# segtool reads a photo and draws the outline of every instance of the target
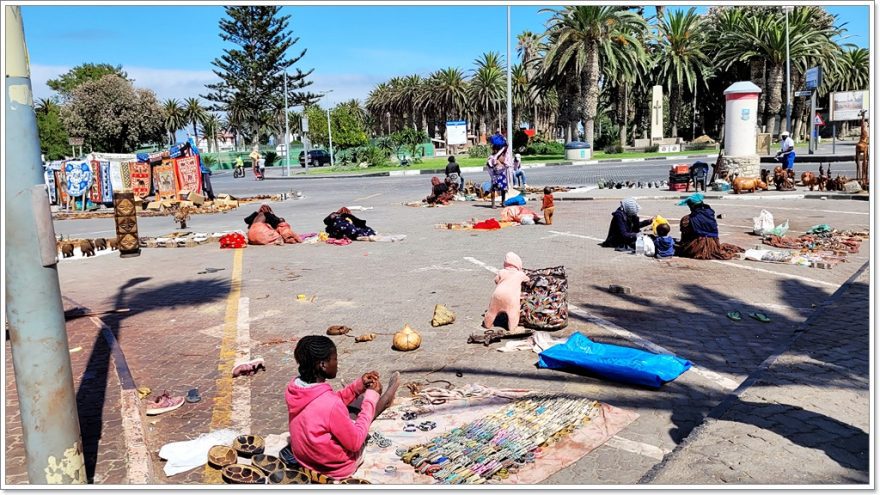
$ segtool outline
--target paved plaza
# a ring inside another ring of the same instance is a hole
[[[333,388],[348,384],[373,368],[386,377],[398,369],[404,383],[434,380],[582,395],[637,412],[640,417],[608,442],[544,481],[549,484],[624,485],[643,483],[674,484],[868,484],[868,395],[869,243],[831,270],[747,261],[654,260],[599,247],[619,198],[598,195],[590,201],[557,201],[554,225],[517,226],[489,232],[436,229],[435,224],[488,218],[500,214],[483,203],[459,202],[443,208],[414,208],[401,204],[427,196],[429,177],[248,181],[220,177],[215,180],[215,192],[303,192],[302,199],[272,203],[273,209],[299,232],[321,232],[323,217],[342,206],[361,205],[369,210],[355,213],[381,234],[406,234],[404,242],[356,242],[348,246],[316,245],[250,246],[243,250],[221,250],[215,242],[191,248],[144,249],[138,258],[122,259],[115,254],[58,264],[65,310],[82,306],[102,315],[69,319],[67,326],[71,354],[88,475],[95,484],[196,484],[214,481],[201,468],[166,478],[156,451],[166,443],[191,439],[215,429],[230,427],[266,436],[287,431],[284,388],[296,371],[293,351],[299,337],[323,333],[330,325],[348,325],[354,335],[377,332],[377,340],[361,344],[346,336],[333,337],[339,349],[339,373]],[[551,335],[563,337],[580,331],[596,341],[671,353],[690,360],[695,367],[657,391],[569,373],[536,368],[537,355],[529,351],[497,353],[503,342],[486,346],[466,343],[469,335],[477,333],[493,287],[493,273],[509,250],[520,254],[527,269],[564,265],[569,277],[570,325]],[[718,214],[722,240],[748,249],[761,243],[751,232],[752,220],[764,207],[798,234],[821,222],[841,230],[864,230],[870,227],[869,202],[776,197],[707,199]],[[6,347],[6,482],[12,485],[28,482],[8,340]],[[203,400],[157,417],[143,417],[144,400],[132,411],[130,397],[142,386],[180,396],[197,387]],[[188,227],[197,233],[245,228],[243,218],[258,207],[254,203],[222,214],[192,216]],[[677,236],[677,220],[688,211],[673,196],[640,200],[643,217],[660,214],[669,219]],[[68,235],[111,236],[113,219],[56,221],[56,231]],[[418,351],[403,353],[391,350],[391,335],[408,323],[424,338]],[[266,371],[250,377],[231,379],[231,362],[247,356],[265,358]],[[140,218],[141,235],[158,235],[176,230],[170,217]],[[435,304],[445,304],[457,315],[454,324],[432,329],[430,321]],[[731,310],[766,313],[772,322],[731,321],[724,315]],[[632,287],[631,294],[610,294],[610,283]]]

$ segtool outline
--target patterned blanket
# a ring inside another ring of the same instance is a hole
[[[201,194],[201,172],[199,160],[199,155],[194,156],[178,158],[173,160],[176,171],[178,191],[188,191]]]
[[[142,198],[149,195],[151,187],[151,167],[149,163],[133,162],[129,162],[129,166],[131,182],[131,189],[136,197]]]
[[[112,193],[114,188],[112,182],[110,168],[110,162],[103,159],[100,163],[101,170],[102,202],[105,203],[112,203],[113,201]]]
[[[162,164],[154,167],[154,173],[157,179],[157,198],[159,199],[174,198],[178,190],[173,161],[169,159],[170,160],[164,160]]]

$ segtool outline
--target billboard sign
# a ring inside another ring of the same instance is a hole
[[[869,91],[858,91],[836,92],[831,93],[829,98],[830,106],[829,120],[836,121],[859,120],[860,116],[859,113],[864,110],[866,111],[870,109]]]
[[[460,120],[456,121],[446,121],[446,133],[447,137],[446,141],[447,145],[458,145],[467,144],[467,122],[464,120]]]
[[[821,84],[821,69],[819,66],[808,69],[805,74],[805,88],[808,90],[813,90],[818,88]]]

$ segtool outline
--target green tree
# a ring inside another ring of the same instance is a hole
[[[252,144],[258,144],[261,130],[271,126],[274,111],[284,105],[284,73],[287,72],[288,101],[291,106],[305,105],[317,101],[318,95],[300,90],[312,84],[308,79],[313,70],[304,72],[298,68],[291,75],[290,70],[307,53],[305,48],[295,57],[289,57],[285,54],[299,41],[288,29],[290,16],[279,16],[280,6],[226,6],[226,17],[219,22],[221,39],[238,47],[224,49],[224,54],[212,62],[216,68],[214,72],[221,78],[220,82],[206,85],[209,93],[202,97],[214,103],[212,110],[228,112],[237,107],[237,123],[250,137]]]
[[[169,144],[174,145],[176,140],[175,133],[187,123],[186,114],[178,99],[167,99],[163,104],[163,117],[165,130],[169,135]]]
[[[479,133],[487,134],[487,127],[499,114],[499,105],[506,98],[506,84],[505,75],[500,67],[493,65],[484,65],[477,68],[467,86],[470,109],[475,112],[478,117],[479,127]]]
[[[359,110],[359,105],[354,106],[350,102],[339,104],[330,111],[332,133],[334,149],[342,149],[360,146],[364,145],[368,143],[368,139],[365,125]]]
[[[109,64],[103,63],[96,64],[92,63],[87,63],[76,66],[56,79],[51,79],[47,81],[47,86],[59,93],[63,100],[69,99],[73,90],[86,82],[98,80],[104,76],[110,74],[116,75],[124,79],[128,78],[127,73],[123,70],[121,65],[114,66]]]
[[[114,153],[129,153],[145,144],[163,142],[165,136],[162,108],[151,90],[135,88],[131,82],[116,75],[107,75],[98,80],[86,82],[72,91],[69,102],[61,108],[61,118],[71,136],[83,136],[86,149]]]
[[[208,145],[208,151],[212,151],[214,152],[218,151],[217,134],[221,129],[221,121],[218,115],[213,113],[208,113],[202,120],[202,134],[205,138]]]
[[[696,90],[697,82],[712,63],[703,51],[706,42],[701,17],[694,12],[697,8],[693,7],[686,12],[680,10],[674,11],[668,16],[662,18],[658,9],[659,55],[658,65],[661,79],[665,82],[670,95],[670,124],[672,137],[678,137],[678,125],[683,105],[683,88],[687,88],[692,93]]]
[[[60,119],[60,106],[51,99],[41,99],[37,101],[36,110],[36,116],[41,152],[47,160],[55,160],[64,158],[67,152],[70,148],[68,142],[69,137],[65,128]]]
[[[198,124],[203,123],[208,114],[197,98],[192,97],[185,99],[183,106],[183,113],[187,122],[191,123],[193,128],[194,139],[197,144],[198,140]]]
[[[428,84],[431,88],[431,92],[425,92],[420,95],[420,104],[433,106],[439,113],[441,134],[445,139],[446,129],[446,122],[450,116],[461,117],[465,110],[468,100],[468,82],[460,68],[450,67],[435,72],[430,76]]]
[[[842,53],[838,60],[836,68],[829,76],[827,80],[832,91],[848,91],[863,90],[869,88],[870,78],[870,51],[866,48],[849,48]]]
[[[426,133],[410,128],[405,128],[393,133],[390,137],[392,142],[398,149],[403,148],[416,163],[420,162],[421,154],[419,149],[420,145],[427,142],[430,139]]]

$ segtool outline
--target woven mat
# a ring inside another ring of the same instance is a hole
[[[384,413],[372,424],[371,432],[378,432],[393,442],[391,447],[381,449],[373,442],[365,449],[364,462],[353,477],[366,479],[374,484],[436,484],[436,480],[430,476],[416,473],[413,467],[404,463],[395,453],[396,449],[424,443],[441,434],[487,415],[510,403],[508,399],[494,397],[483,399],[472,399],[449,401],[444,405],[418,407],[431,409],[432,413],[419,415],[415,422],[434,421],[438,427],[431,431],[403,432],[404,422],[398,412],[411,406],[412,399],[397,399],[398,404]],[[597,417],[551,447],[545,448],[541,457],[531,464],[501,482],[501,484],[537,484],[562,469],[571,465],[624,429],[639,416],[635,412],[600,403],[600,412]],[[385,473],[385,466],[396,466],[396,472]],[[392,415],[396,419],[382,419]]]

